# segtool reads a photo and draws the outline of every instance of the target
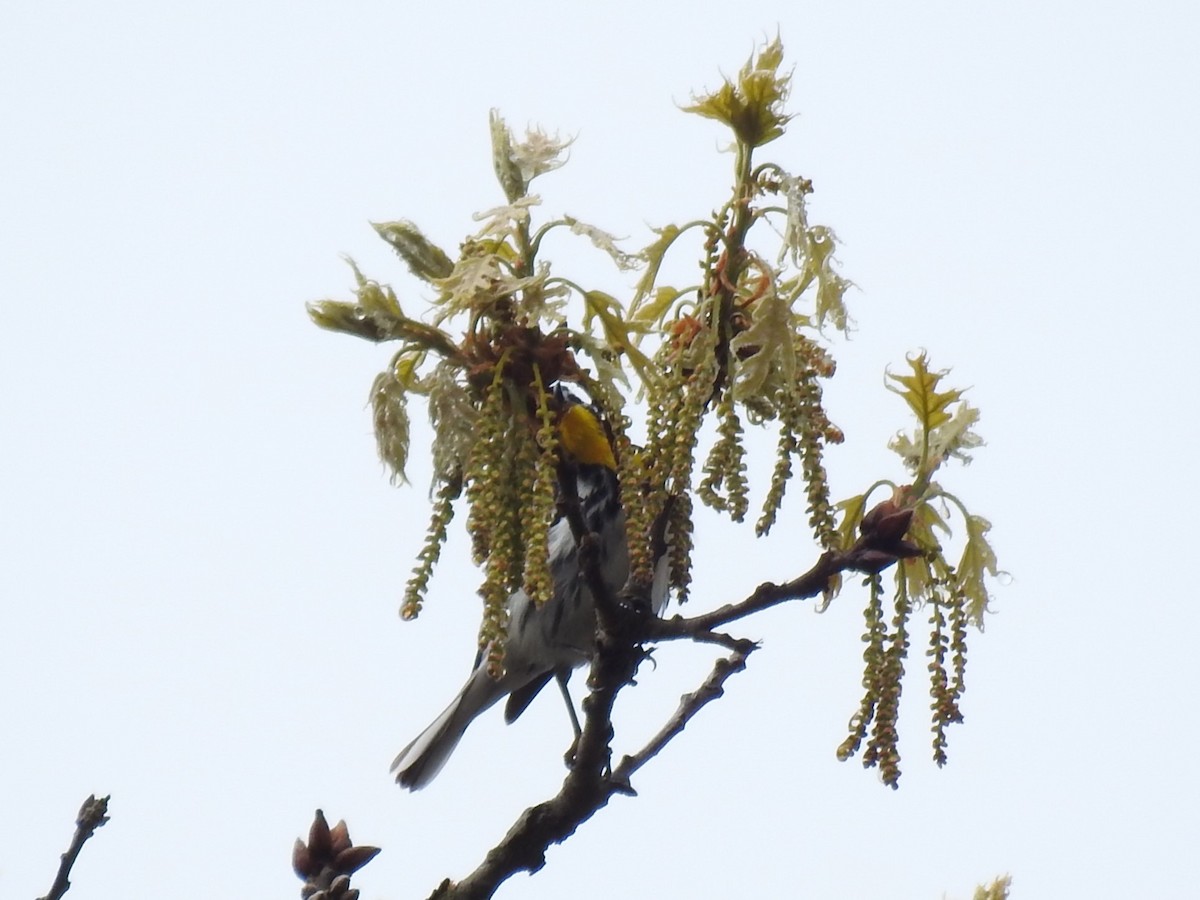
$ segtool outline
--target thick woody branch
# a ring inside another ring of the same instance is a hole
[[[557,796],[526,810],[475,871],[457,883],[445,880],[431,896],[431,900],[484,900],[491,897],[503,882],[519,871],[536,872],[545,865],[545,850],[569,837],[616,794],[634,794],[629,778],[666,746],[704,706],[723,695],[724,681],[745,667],[746,659],[758,644],[721,633],[716,629],[762,610],[790,600],[810,598],[829,590],[841,571],[877,572],[920,551],[902,539],[912,513],[874,510],[864,518],[862,538],[846,552],[826,551],[808,572],[784,584],[763,583],[746,599],[701,616],[660,620],[647,611],[644,604],[619,602],[602,584],[593,546],[594,536],[586,531],[574,491],[564,491],[562,506],[580,544],[582,575],[597,599],[597,649],[588,680],[590,693],[583,702],[584,721],[571,768]],[[632,681],[640,664],[647,656],[643,643],[686,638],[729,648],[731,655],[718,660],[704,682],[693,692],[683,697],[677,710],[645,747],[611,768],[612,710],[618,692]]]
[[[104,825],[108,820],[107,812],[108,796],[98,799],[93,795],[84,801],[76,820],[76,829],[69,847],[62,855],[58,871],[50,891],[39,900],[60,900],[70,888],[69,876],[83,846],[92,836],[96,829]]]
[[[676,712],[655,737],[638,753],[625,757],[615,771],[609,771],[612,705],[621,687],[630,682],[645,654],[639,645],[611,645],[599,651],[588,682],[593,690],[584,701],[585,721],[574,764],[557,796],[525,811],[501,841],[474,872],[457,883],[446,880],[431,896],[431,900],[483,900],[492,896],[505,880],[520,871],[536,872],[545,865],[545,853],[549,846],[567,839],[615,794],[634,794],[629,778],[668,744],[705,705],[723,694],[723,682],[745,667],[745,660],[756,644],[742,640],[732,656],[718,660],[712,672],[695,692],[685,696]]]
[[[545,864],[545,852],[551,844],[560,843],[571,835],[615,794],[626,792],[609,775],[612,708],[619,690],[632,680],[638,666],[646,655],[640,645],[602,630],[599,635],[597,653],[589,677],[590,694],[585,698],[583,729],[578,741],[572,767],[557,796],[525,811],[500,843],[488,853],[484,861],[475,871],[458,883],[444,882],[430,898],[440,900],[482,900],[491,896],[505,880],[520,871],[538,872]]]

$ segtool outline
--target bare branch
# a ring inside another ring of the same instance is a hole
[[[722,696],[724,682],[734,674],[744,670],[749,654],[758,648],[758,644],[748,640],[730,639],[738,646],[730,657],[718,659],[714,664],[713,670],[697,690],[682,697],[678,709],[643,749],[632,755],[625,755],[610,777],[615,782],[628,786],[631,776],[664,748],[675,737],[682,732],[689,721],[706,705]],[[627,793],[635,793],[630,785]]]
[[[581,527],[577,497],[567,489],[561,502],[579,541],[584,578],[597,588],[597,644],[588,682],[591,693],[583,700],[584,722],[571,769],[556,796],[525,811],[475,871],[459,882],[444,881],[431,896],[431,900],[487,900],[503,882],[519,871],[537,872],[545,865],[545,854],[550,845],[564,841],[616,794],[634,794],[629,777],[662,750],[704,706],[723,695],[723,683],[741,669],[758,644],[715,631],[721,626],[785,601],[814,597],[829,589],[842,570],[877,572],[919,551],[904,539],[895,517],[865,516],[862,536],[848,552],[826,551],[809,572],[783,584],[763,583],[745,600],[693,618],[657,619],[643,604],[622,602],[603,590],[596,559],[588,559],[589,542],[595,539]],[[657,734],[639,753],[624,757],[615,771],[611,766],[612,710],[618,691],[632,682],[640,663],[648,657],[643,643],[686,638],[731,649],[731,656],[718,660],[702,685],[682,699],[680,706]]]
[[[563,842],[617,793],[628,793],[628,788],[610,777],[610,745],[613,733],[611,713],[618,691],[632,680],[640,663],[648,656],[638,640],[652,616],[640,608],[615,604],[611,617],[615,627],[598,629],[596,655],[589,676],[590,694],[583,700],[584,722],[571,769],[556,797],[526,810],[503,839],[476,870],[457,884],[446,880],[431,896],[440,900],[480,900],[491,897],[500,884],[519,871],[537,872],[545,865],[545,852],[551,844]]]
[[[709,613],[690,618],[679,616],[650,622],[644,639],[652,641],[674,640],[685,638],[714,643],[713,630],[760,611],[787,601],[814,597],[828,590],[834,577],[847,570],[874,574],[889,567],[899,560],[921,555],[919,548],[902,538],[912,514],[910,509],[899,513],[900,523],[896,522],[897,515],[886,516],[879,512],[892,505],[885,500],[863,518],[863,535],[848,551],[826,551],[809,571],[793,580],[782,584],[763,582],[747,599],[735,604],[728,604]]]
[[[83,846],[92,836],[96,829],[108,822],[107,807],[109,796],[98,799],[92,794],[83,802],[76,820],[76,829],[68,850],[62,854],[59,869],[50,890],[39,900],[60,900],[70,888],[69,877],[73,866]]]
[[[648,639],[657,641],[683,639],[695,639],[711,641],[714,630],[775,605],[791,600],[812,598],[825,591],[833,578],[841,572],[854,567],[853,552],[844,554],[828,550],[819,559],[812,569],[794,580],[781,584],[766,582],[760,584],[750,596],[738,603],[728,604],[708,613],[688,618],[680,615],[650,623]]]

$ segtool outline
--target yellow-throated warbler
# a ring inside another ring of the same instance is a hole
[[[468,680],[448,707],[397,756],[391,767],[399,785],[416,791],[431,782],[449,758],[472,720],[507,695],[505,718],[511,724],[544,686],[557,675],[563,684],[570,671],[589,662],[593,655],[596,625],[593,599],[581,576],[577,545],[569,523],[561,517],[550,530],[548,560],[553,582],[553,595],[540,609],[522,589],[512,594],[508,600],[509,618],[503,676],[494,680],[486,670],[486,652],[479,652]],[[624,513],[620,505],[614,457],[608,439],[595,412],[571,397],[560,425],[565,467],[573,479],[586,527],[599,537],[599,561],[604,585],[614,594],[625,585],[629,566]],[[664,555],[657,564],[650,600],[657,615],[667,600],[667,561]]]

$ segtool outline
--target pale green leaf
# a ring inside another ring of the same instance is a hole
[[[727,78],[718,89],[708,94],[693,98],[693,103],[683,110],[722,122],[730,127],[742,143],[752,147],[760,146],[780,136],[791,117],[782,112],[789,91],[790,75],[781,75],[778,70],[783,58],[782,43],[778,37],[749,60],[738,73],[735,83]]]
[[[960,398],[963,392],[956,390],[938,392],[937,387],[947,371],[935,372],[928,370],[926,354],[923,352],[915,357],[906,357],[912,371],[912,375],[896,375],[889,372],[886,376],[897,385],[887,384],[888,389],[902,397],[916,416],[923,431],[927,434],[950,419],[949,406]]]
[[[984,576],[996,577],[999,573],[996,556],[987,538],[992,523],[980,516],[968,515],[966,519],[967,540],[957,571],[959,582],[958,587],[968,600],[967,615],[976,626],[982,626],[983,615],[987,608],[989,597]]]
[[[372,223],[372,227],[397,253],[415,275],[428,282],[447,277],[453,269],[453,262],[443,250],[425,237],[414,223],[403,220],[382,223]]]
[[[906,468],[916,474],[919,470],[922,458],[922,449],[919,443],[915,441],[907,432],[899,432],[888,441],[887,447],[900,455]]]
[[[378,324],[372,317],[368,316],[359,304],[328,300],[307,302],[306,310],[311,320],[320,327],[328,330],[342,332],[377,342],[387,339],[387,335],[382,332]]]
[[[493,109],[489,115],[489,121],[492,145],[492,157],[494,170],[505,196],[511,204],[526,194],[528,183],[523,177],[521,170],[514,158],[513,144],[511,132],[497,110]]]
[[[477,305],[481,295],[489,298],[494,296],[496,287],[508,273],[502,256],[484,242],[472,242],[466,245],[451,274],[439,284],[440,294],[438,301],[439,308],[435,321],[439,322],[453,315],[469,311]]]
[[[1006,875],[996,879],[989,884],[977,886],[971,900],[1009,900],[1012,877]]]
[[[612,386],[619,382],[629,388],[629,380],[620,363],[620,354],[611,347],[608,342],[593,335],[582,332],[572,332],[571,343],[574,349],[586,354],[596,368],[595,376],[598,381]]]
[[[568,215],[563,215],[563,222],[568,225],[573,233],[586,237],[599,249],[607,253],[621,270],[628,271],[638,269],[642,264],[642,259],[637,255],[628,253],[620,249],[617,245],[618,238],[609,233],[589,224],[580,221]]]
[[[536,128],[528,128],[523,140],[510,143],[511,158],[519,170],[526,187],[536,178],[544,174],[562,167],[568,160],[567,150],[573,142],[572,138],[562,139],[555,135],[551,136]]]
[[[584,294],[585,309],[584,330],[588,329],[593,319],[599,320],[605,339],[613,351],[625,354],[643,381],[651,380],[654,376],[652,363],[637,347],[631,336],[630,327],[624,320],[622,306],[613,296],[601,291],[589,291]]]
[[[639,254],[646,262],[646,268],[636,286],[634,296],[629,307],[630,317],[636,317],[644,300],[653,290],[666,253],[682,232],[678,226],[671,224],[659,229],[653,229],[659,237]]]
[[[485,223],[475,235],[475,242],[486,245],[490,239],[502,244],[530,222],[532,208],[541,204],[540,195],[533,194],[520,197],[508,204],[481,211],[473,214],[472,219]],[[516,253],[508,248],[504,251],[510,259],[516,259]],[[497,253],[502,252],[500,245],[493,248]]]
[[[971,429],[980,417],[980,411],[963,402],[957,409],[951,418],[933,431],[929,437],[929,451],[932,457],[939,461],[949,457],[957,458],[965,464],[971,461],[970,452],[984,444],[983,439]]]
[[[931,536],[934,528],[941,530],[947,536],[953,533],[946,516],[934,505],[933,500],[945,496],[938,484],[932,483],[930,492],[931,500],[922,503],[918,508],[921,521],[928,525]],[[942,502],[940,506],[942,510],[947,510],[946,504]]]
[[[420,376],[419,369],[429,355],[425,349],[404,349],[393,359],[392,368],[395,379],[406,392],[422,394],[427,392],[428,386]]]
[[[865,493],[848,498],[837,503],[835,508],[841,511],[842,519],[837,529],[838,545],[841,549],[845,550],[853,546],[857,538],[857,530],[864,514],[867,497]]]
[[[393,318],[404,318],[404,313],[392,288],[364,276],[353,259],[349,257],[343,257],[351,268],[356,282],[355,292],[359,305],[365,314]]]
[[[672,309],[682,292],[672,286],[661,286],[656,289],[652,299],[640,306],[636,313],[629,317],[630,322],[644,328],[649,329],[659,325]]]
[[[929,561],[923,557],[901,559],[898,564],[900,576],[903,580],[908,596],[915,602],[925,602],[933,596],[937,581]],[[910,539],[912,535],[911,529],[909,533]]]
[[[844,295],[851,283],[839,275],[834,268],[835,259],[833,253],[837,241],[835,233],[824,225],[809,226],[805,196],[812,191],[811,181],[788,174],[781,179],[787,202],[787,216],[779,258],[780,263],[787,257],[798,270],[798,274],[781,284],[780,291],[791,300],[797,297],[813,283],[817,285],[812,318],[818,328],[829,322],[840,331],[847,332],[850,324],[849,315],[844,303]]]
[[[784,259],[789,257],[798,268],[805,269],[804,260],[807,255],[808,234],[809,230],[806,196],[812,192],[812,182],[799,176],[786,175],[781,178],[781,187],[787,200],[785,226],[777,261],[782,263]]]
[[[832,230],[824,226],[815,226],[809,230],[809,265],[816,278],[818,286],[813,315],[819,328],[829,320],[837,330],[846,333],[850,323],[843,296],[851,283],[839,275],[833,267],[836,236]]]
[[[389,370],[377,376],[371,388],[370,401],[372,406],[377,448],[380,458],[390,470],[393,482],[406,483],[405,467],[410,443],[410,423],[407,411],[407,400],[403,386],[396,380],[394,372]]]
[[[739,399],[760,395],[774,364],[779,366],[780,378],[785,385],[791,385],[795,379],[795,354],[793,350],[790,308],[785,299],[775,292],[772,285],[764,295],[753,303],[750,327],[730,340],[730,348],[738,360],[735,377],[735,393]]]

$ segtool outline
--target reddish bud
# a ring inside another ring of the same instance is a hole
[[[314,820],[310,828],[308,844],[308,852],[311,858],[319,862],[323,862],[332,856],[331,832],[322,810],[318,809],[315,813]]]
[[[335,856],[352,845],[345,820],[339,820],[337,824],[330,830],[331,850],[332,854]]]
[[[889,548],[902,540],[911,524],[914,512],[912,508],[900,508],[894,501],[888,500],[878,504],[864,516],[860,525],[860,530],[868,545],[875,547]]]
[[[297,838],[294,845],[293,851],[292,862],[293,868],[297,876],[303,880],[317,873],[313,870],[311,857],[307,847],[301,839]]]
[[[369,862],[380,852],[380,848],[368,846],[351,846],[338,853],[333,864],[334,870],[345,875],[353,874]]]

